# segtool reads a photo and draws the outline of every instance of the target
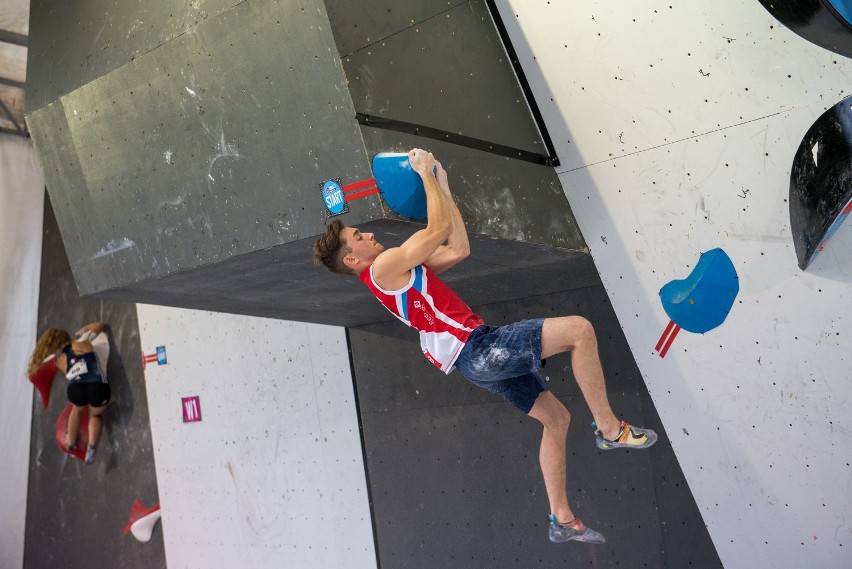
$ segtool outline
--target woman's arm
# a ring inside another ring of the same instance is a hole
[[[85,332],[91,332],[96,335],[106,330],[106,324],[102,322],[93,322],[84,326],[76,332],[77,337],[81,337]]]
[[[94,352],[98,358],[104,378],[106,375],[106,366],[109,355],[109,341],[105,333],[107,326],[104,322],[93,322],[82,327],[77,333],[79,340],[72,343],[72,349],[75,353],[80,354],[90,352]]]

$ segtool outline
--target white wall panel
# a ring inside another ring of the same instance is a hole
[[[315,567],[375,568],[376,561],[357,417],[344,329],[243,316],[139,305],[138,310],[142,343],[146,353],[154,353],[157,346],[166,346],[167,365],[148,364],[146,375],[167,559],[170,569],[198,567],[218,568]],[[195,423],[183,423],[181,398],[199,396],[202,421]]]
[[[803,135],[825,110],[850,93],[852,62],[805,41],[776,22],[757,2],[722,1],[711,3],[650,3],[511,1],[497,2],[562,160],[559,176],[719,554],[727,567],[796,567],[847,568],[852,566],[852,421],[849,414],[852,319],[846,309],[852,298],[852,227],[843,226],[807,271],[799,271],[790,233],[788,198],[791,162]],[[682,330],[664,360],[653,349],[668,321],[657,292],[670,280],[686,278],[704,250],[723,247],[739,273],[740,293],[724,324],[700,336]]]
[[[552,2],[541,0],[503,2],[497,2],[528,77],[535,83],[534,92],[562,163],[557,171],[565,171],[768,116],[820,100],[827,108],[849,94],[850,82],[837,79],[849,71],[849,60],[810,43],[781,26],[757,1],[720,0],[712,3],[690,2],[665,3],[596,1]]]
[[[0,134],[0,379],[0,429],[4,434],[4,458],[0,478],[0,530],[0,567],[14,569],[23,567],[23,560],[30,448],[31,422],[34,389],[26,377],[25,370],[36,340],[44,197],[44,181],[31,143],[21,138]]]

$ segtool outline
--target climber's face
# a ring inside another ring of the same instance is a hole
[[[377,242],[373,233],[363,233],[356,228],[350,227],[344,227],[340,232],[340,236],[351,251],[343,258],[344,264],[357,271],[361,270],[373,262],[378,255],[385,250],[384,246]]]

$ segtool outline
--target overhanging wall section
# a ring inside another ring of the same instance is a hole
[[[134,60],[36,110],[28,116],[79,290],[88,294],[290,243],[304,236],[320,234],[325,221],[318,183],[338,176],[344,184],[371,176],[351,103],[322,4],[244,2],[209,18]],[[349,223],[381,217],[376,197],[350,204]],[[33,23],[33,35],[54,33],[60,22],[52,19]]]
[[[531,111],[485,2],[477,1],[426,4],[410,0],[379,6],[368,2],[327,0],[329,16],[349,84],[355,110],[359,113],[364,141],[370,154],[419,146],[432,150],[448,171],[454,195],[470,232],[582,251],[586,247],[556,174],[546,165],[554,163]]]
[[[143,282],[129,287],[110,290],[98,295],[107,298],[134,298],[141,302],[149,302],[178,307],[201,308],[215,304],[217,311],[273,318],[287,318],[307,322],[357,327],[396,319],[377,302],[357,278],[329,274],[324,268],[310,266],[306,261],[310,256],[311,240],[303,240],[294,244],[240,256],[214,265]],[[591,257],[586,253],[473,234],[471,238],[472,257],[443,275],[443,279],[472,304],[512,300],[550,294],[564,289],[567,280],[574,286],[583,286],[598,278]],[[397,245],[420,226],[400,221],[382,220],[361,225],[362,230],[380,235],[387,246]],[[305,271],[293,270],[307,265]]]
[[[117,4],[109,0],[89,0],[82,2],[71,0],[32,0],[30,6],[31,32],[29,38],[26,109],[29,114],[86,84],[130,62],[187,31],[213,16],[238,4],[240,0],[210,0],[183,3],[180,7],[170,0],[149,0],[133,3],[123,3],[120,10],[115,9]]]

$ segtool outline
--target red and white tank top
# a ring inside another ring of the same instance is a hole
[[[485,322],[476,314],[445,284],[425,265],[418,265],[411,270],[411,277],[408,283],[397,291],[388,291],[377,285],[373,277],[372,264],[359,275],[360,279],[386,308],[405,324],[419,330],[421,347],[426,358],[445,373],[451,373],[455,361],[473,330]]]

